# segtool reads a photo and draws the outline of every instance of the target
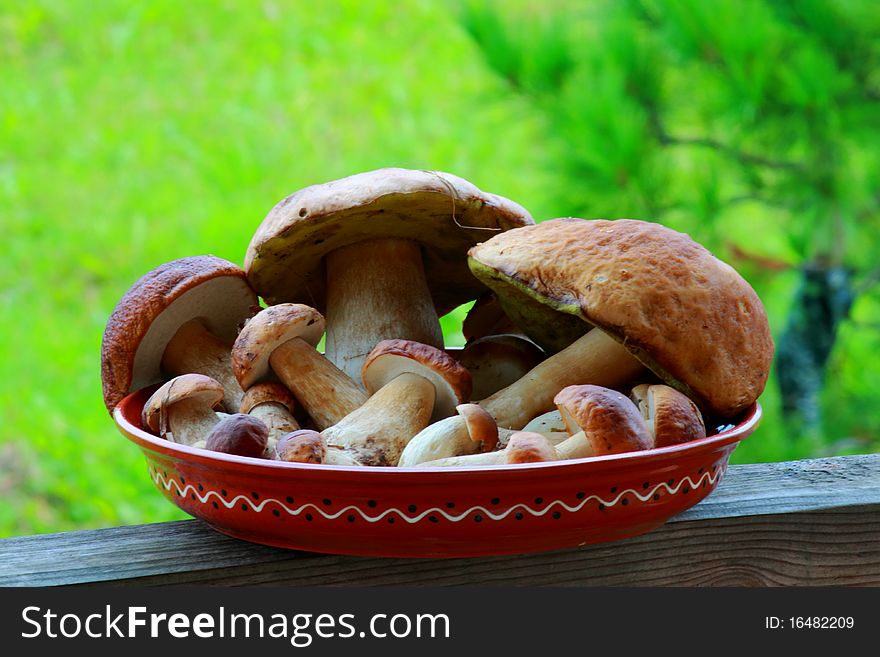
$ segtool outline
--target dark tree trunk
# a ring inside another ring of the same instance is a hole
[[[782,399],[782,408],[787,420],[810,432],[819,432],[821,425],[820,393],[824,382],[827,364],[835,343],[840,323],[848,317],[855,295],[852,285],[852,271],[846,268],[818,263],[810,263],[801,270],[801,278],[784,331],[779,340],[776,363],[777,377]]]

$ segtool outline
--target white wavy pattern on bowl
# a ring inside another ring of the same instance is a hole
[[[595,494],[586,495],[573,506],[561,500],[554,500],[539,508],[533,508],[525,504],[519,503],[500,512],[495,512],[483,506],[474,506],[455,514],[437,507],[427,509],[415,515],[409,515],[400,509],[392,507],[384,510],[377,515],[370,515],[354,504],[331,513],[312,503],[306,503],[292,508],[282,501],[274,498],[265,498],[257,503],[247,495],[238,495],[228,500],[218,492],[211,490],[199,491],[189,483],[182,486],[176,479],[164,475],[154,468],[152,474],[155,485],[163,487],[169,492],[173,486],[182,498],[188,495],[205,505],[211,498],[229,509],[246,502],[255,513],[261,513],[269,504],[278,507],[292,516],[298,516],[308,511],[316,513],[328,520],[333,520],[356,513],[364,520],[371,523],[378,522],[393,513],[411,525],[428,517],[440,515],[452,522],[460,522],[472,514],[478,513],[492,520],[502,520],[514,513],[525,511],[536,517],[543,516],[558,508],[574,514],[590,502],[598,502],[607,508],[615,506],[629,494],[643,503],[649,502],[662,488],[669,494],[677,494],[686,483],[693,491],[705,482],[713,485],[721,480],[728,466],[723,464],[714,471],[706,471],[695,482],[688,474],[673,485],[663,482],[643,492],[630,488],[622,490],[609,500]]]

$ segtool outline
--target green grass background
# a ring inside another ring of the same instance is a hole
[[[120,1],[0,2],[0,285],[0,536],[166,520],[183,517],[152,488],[139,450],[119,435],[102,404],[99,359],[102,330],[112,307],[133,281],[159,264],[183,256],[210,253],[241,263],[252,233],[275,202],[304,186],[387,165],[452,171],[485,189],[516,199],[540,219],[556,216],[559,206],[546,189],[551,172],[540,155],[546,136],[540,118],[490,71],[447,3],[415,0],[404,2],[297,2]],[[775,419],[776,393],[767,389],[768,422],[735,454],[738,461],[792,458],[816,451],[785,436]],[[766,292],[772,317],[783,318],[793,279],[779,278]],[[452,342],[456,341],[461,312],[443,321]]]

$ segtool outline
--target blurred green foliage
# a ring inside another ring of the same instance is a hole
[[[212,253],[240,263],[253,230],[276,201],[304,186],[385,165],[447,170],[521,203],[539,219],[565,215],[652,218],[689,232],[743,272],[763,297],[777,337],[786,326],[802,266],[823,257],[852,269],[858,294],[836,333],[822,396],[822,433],[800,435],[782,423],[778,390],[772,382],[763,398],[766,422],[734,455],[740,462],[876,449],[880,423],[873,397],[880,381],[880,299],[877,294],[878,178],[877,52],[880,15],[874,2],[558,2],[428,2],[162,1],[0,2],[0,234],[5,238],[0,280],[0,536],[155,521],[183,517],[151,487],[139,450],[119,436],[100,400],[99,349],[104,323],[117,300],[134,280],[160,263],[188,255]],[[443,320],[450,341],[457,341],[461,310]]]

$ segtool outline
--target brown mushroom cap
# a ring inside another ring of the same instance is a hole
[[[566,218],[552,220],[500,234],[471,249],[469,263],[474,274],[496,293],[510,316],[540,345],[554,352],[570,343],[594,325],[626,346],[635,357],[673,387],[723,417],[733,417],[751,405],[765,388],[774,349],[765,310],[751,286],[733,269],[686,235],[654,223],[624,219],[613,221]]]
[[[479,444],[479,452],[488,452],[495,449],[499,441],[499,431],[496,421],[487,411],[476,403],[459,404],[455,409],[465,420],[470,438]]]
[[[177,377],[165,383],[153,393],[147,401],[142,411],[142,421],[144,426],[154,432],[160,432],[163,413],[176,404],[186,401],[191,402],[198,402],[208,409],[216,408],[220,403],[223,397],[223,386],[212,378],[199,374],[186,374]]]
[[[532,218],[524,208],[505,198],[482,191],[462,178],[442,172],[389,168],[359,174],[300,190],[278,203],[263,221],[251,240],[245,259],[245,269],[252,284],[269,305],[287,301],[307,303],[324,310],[326,286],[322,261],[325,255],[343,246],[378,237],[393,237],[413,240],[422,244],[425,274],[439,315],[478,295],[485,289],[468,271],[465,254],[468,248],[494,231],[533,224]]]
[[[567,386],[555,396],[554,401],[557,404],[568,431],[573,434],[583,430],[596,456],[643,450],[653,448],[653,439],[643,417],[636,406],[625,396],[618,392],[600,386],[588,385]]]
[[[294,338],[299,338],[313,346],[317,345],[324,332],[324,318],[320,313],[311,307],[300,304],[287,303],[265,308],[246,323],[236,339],[232,349],[232,369],[243,390],[247,390],[270,375],[271,371],[269,359],[275,348]]]
[[[268,441],[268,427],[260,420],[250,415],[240,413],[228,415],[220,420],[206,437],[205,448],[212,451],[249,457],[259,458],[264,455]]]
[[[372,394],[401,374],[407,372],[421,376],[433,384],[436,391],[432,420],[451,416],[455,411],[456,406],[469,400],[472,386],[470,373],[453,358],[440,349],[408,340],[384,340],[377,344],[367,357],[362,369],[362,379],[367,392]]]
[[[250,413],[253,408],[261,404],[268,403],[274,403],[282,405],[292,414],[295,410],[296,404],[293,394],[283,384],[272,382],[263,382],[255,385],[249,388],[244,394],[241,405],[239,409],[239,413]]]
[[[241,323],[251,315],[258,302],[257,296],[246,280],[243,270],[234,264],[213,255],[182,258],[162,265],[137,280],[116,305],[106,325],[101,349],[101,368],[104,403],[109,412],[130,392],[163,380],[159,365],[166,346],[181,325],[198,317],[212,334],[231,344]]]
[[[541,434],[529,432],[517,432],[512,434],[507,445],[504,450],[505,462],[509,464],[532,463],[556,460],[558,457],[555,449],[551,443]]]
[[[691,400],[677,390],[663,384],[642,384],[633,388],[631,398],[638,407],[654,437],[655,447],[662,447],[696,440],[706,436],[705,424],[698,408]]]
[[[533,342],[524,336],[515,334],[489,335],[472,340],[460,351],[456,354],[457,359],[471,374],[473,381],[472,398],[479,400],[484,399],[522,378],[545,358],[544,352]]]
[[[325,462],[327,449],[323,439],[319,433],[312,430],[302,429],[283,435],[276,444],[274,458],[281,461],[300,463],[313,463],[320,464]]]

